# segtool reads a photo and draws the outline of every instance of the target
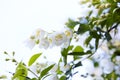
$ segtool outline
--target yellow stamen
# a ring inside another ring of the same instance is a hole
[[[66,36],[70,36],[71,32],[70,34],[70,31],[66,30],[68,31],[65,31]]]
[[[40,36],[40,30],[37,30],[36,32],[36,36]]]
[[[60,34],[59,34],[55,36],[55,40],[58,40],[56,41],[61,40],[62,40],[63,36]]]

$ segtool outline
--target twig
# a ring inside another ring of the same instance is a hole
[[[38,78],[39,78],[33,71],[28,68],[28,70]]]
[[[83,61],[88,58],[92,57],[97,51],[99,49],[95,50],[93,54],[91,54],[85,58],[80,61]],[[100,48],[105,40],[104,38],[101,43],[98,47],[99,48]]]
[[[117,28],[119,24],[120,23],[116,23],[116,25],[115,25],[108,30],[107,32],[109,32],[115,28]]]

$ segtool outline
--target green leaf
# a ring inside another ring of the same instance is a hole
[[[94,38],[100,38],[101,36],[96,32],[98,31],[94,30],[92,32],[91,30],[89,34]]]
[[[14,50],[12,53],[13,57],[15,54]]]
[[[61,76],[59,80],[66,80],[66,76],[64,75],[62,76]]]
[[[85,55],[85,53],[83,52],[72,52],[67,55]]]
[[[80,23],[78,22],[77,22],[71,19],[68,19],[68,23],[67,21],[66,26],[72,29],[78,24]]]
[[[120,50],[116,50],[114,53],[114,55],[119,56],[120,56]]]
[[[74,50],[72,51],[75,52],[83,52],[85,50],[80,46],[76,46]]]
[[[26,80],[26,79],[28,72],[28,71],[25,65],[21,62],[20,62],[17,67],[14,75],[13,74],[12,80],[18,80],[16,79],[21,80]]]
[[[95,49],[97,50],[99,43],[99,38],[96,38],[95,41]]]
[[[61,54],[63,58],[63,61],[66,65],[67,61],[68,49],[69,48],[66,49],[65,47],[61,52]]]
[[[38,54],[34,54],[30,59],[28,63],[28,66],[31,66],[39,57],[42,53],[36,53]]]
[[[90,54],[92,53],[79,52],[72,52],[67,55],[77,55],[75,56],[80,55],[82,55],[80,56]]]
[[[91,54],[93,53],[89,50],[85,52],[72,52],[67,55],[70,55],[78,56],[83,55]]]
[[[87,46],[88,46],[88,45],[92,39],[92,36],[88,36],[85,40],[84,44]]]
[[[6,57],[5,61],[9,61],[11,59],[7,58]]]
[[[89,24],[80,24],[79,28],[78,29],[77,34],[82,34],[90,30],[89,26],[87,25]]]
[[[2,75],[1,74],[0,79],[6,79],[8,77],[6,75]]]
[[[49,66],[43,70],[41,72],[39,79],[40,79],[46,75],[46,73],[47,75],[49,71],[53,68],[55,64],[53,64]]]
[[[9,54],[5,51],[4,50],[4,54],[8,55]]]
[[[31,80],[38,80],[36,78],[32,78]]]
[[[74,46],[72,45],[68,47],[68,50],[72,50]]]

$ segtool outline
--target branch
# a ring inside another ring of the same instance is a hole
[[[117,28],[119,24],[118,22],[117,24],[110,28],[108,31],[109,32],[115,28]]]
[[[39,78],[33,71],[28,68],[29,71],[38,78]]]

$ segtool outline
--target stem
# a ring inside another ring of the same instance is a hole
[[[114,29],[118,27],[119,23],[120,22],[117,23],[112,27],[110,29],[109,28],[107,32],[109,32]],[[81,61],[85,60],[85,59],[89,58],[95,54],[97,50],[94,50],[96,51],[92,54],[91,54],[82,60]],[[103,39],[102,43],[98,46],[101,47],[103,42],[104,42],[105,39]]]
[[[117,24],[110,28],[108,31],[109,32],[115,28],[117,28],[119,24],[118,22]]]
[[[28,68],[29,71],[38,78],[39,78],[33,71]]]
[[[96,53],[98,49],[96,50],[95,50],[93,54],[91,54],[82,60],[80,61],[84,61],[84,60],[91,57]],[[105,40],[104,38],[101,43],[98,47],[99,48],[100,48]]]

